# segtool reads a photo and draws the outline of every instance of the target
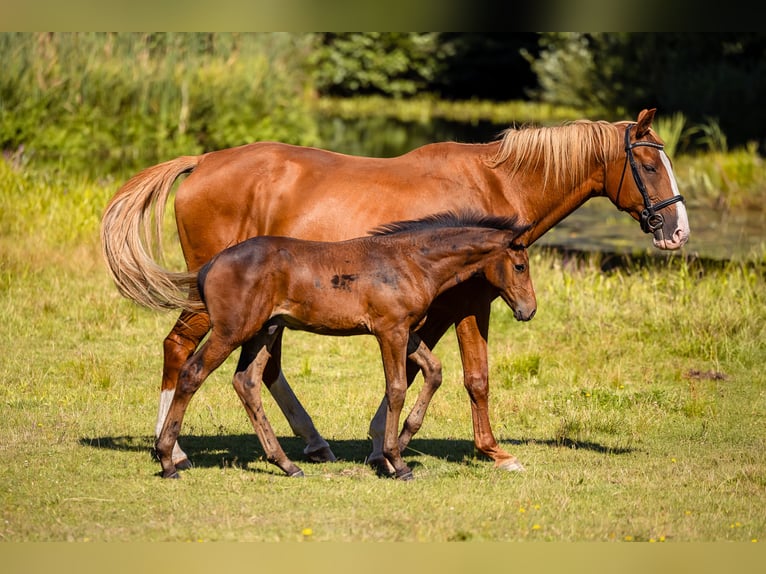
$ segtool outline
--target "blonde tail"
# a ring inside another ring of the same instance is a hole
[[[139,304],[155,310],[172,309],[203,310],[204,306],[199,299],[196,286],[197,273],[169,271],[160,265],[162,249],[162,224],[166,204],[174,182],[182,174],[192,171],[197,165],[199,160],[198,156],[183,156],[146,169],[134,176],[120,188],[105,209],[101,223],[101,236],[102,252],[111,276],[121,294]]]

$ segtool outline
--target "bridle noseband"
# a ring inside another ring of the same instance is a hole
[[[652,204],[645,186],[640,177],[632,149],[636,147],[643,146],[652,147],[660,150],[664,150],[664,145],[647,141],[637,141],[631,144],[630,139],[630,131],[632,124],[625,129],[625,146],[626,158],[621,177],[617,194],[617,198],[619,198],[627,166],[630,162],[631,171],[636,185],[643,198],[644,208],[640,215],[640,225],[642,230],[646,233],[653,233],[664,225],[664,216],[659,211],[675,203],[684,201],[684,198],[680,194],[654,204]]]

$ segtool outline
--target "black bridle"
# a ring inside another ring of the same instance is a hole
[[[626,158],[621,177],[619,187],[617,193],[617,199],[619,197],[628,163],[630,163],[631,171],[636,185],[643,198],[644,208],[640,215],[640,221],[641,229],[646,233],[653,233],[664,225],[664,216],[659,211],[675,203],[684,201],[684,198],[680,194],[654,204],[652,204],[645,186],[640,177],[632,149],[641,146],[645,146],[663,150],[664,145],[647,141],[637,141],[631,144],[630,139],[630,131],[632,124],[625,129],[625,146]]]

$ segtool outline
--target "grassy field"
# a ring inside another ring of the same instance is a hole
[[[463,387],[455,338],[450,332],[435,350],[444,363],[445,381],[405,458],[417,478],[408,483],[378,478],[363,462],[371,447],[365,431],[383,391],[381,363],[373,338],[330,338],[290,332],[286,336],[286,372],[296,391],[341,460],[331,464],[302,464],[306,479],[288,479],[262,459],[261,449],[230,383],[232,361],[212,376],[191,402],[181,440],[196,466],[176,482],[158,479],[159,466],[150,456],[158,398],[162,340],[177,316],[147,312],[122,299],[108,280],[98,252],[97,231],[101,210],[118,185],[18,172],[0,161],[0,304],[5,334],[0,355],[0,541],[656,541],[749,541],[766,539],[766,375],[766,282],[761,261],[706,268],[677,257],[604,274],[597,259],[576,260],[533,248],[531,265],[539,302],[538,316],[529,324],[516,323],[508,310],[496,302],[490,341],[491,418],[497,439],[526,464],[525,474],[500,473],[473,451],[469,403]],[[288,454],[298,460],[302,447],[268,396],[265,407]]]

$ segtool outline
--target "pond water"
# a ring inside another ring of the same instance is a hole
[[[611,202],[604,198],[594,198],[587,203],[543,236],[536,244],[570,248],[589,252],[642,253],[652,252],[661,255],[660,251],[652,247],[650,236],[641,231],[638,223],[624,213],[617,211]],[[702,258],[719,260],[763,258],[766,253],[766,211],[746,211],[722,212],[688,201],[687,208],[691,231],[689,243],[680,251],[685,254]]]
[[[469,124],[438,120],[427,122],[404,122],[383,118],[371,118],[350,120],[331,118],[320,123],[320,132],[324,147],[345,153],[382,157],[393,157],[430,142],[451,140],[472,143],[493,141],[506,126],[484,122]],[[588,252],[606,252],[622,254],[664,254],[652,246],[650,237],[641,231],[638,223],[624,213],[618,212],[607,198],[594,198],[548,232],[536,244]],[[686,197],[691,233],[689,243],[682,249],[682,253],[706,259],[726,260],[731,259],[763,259],[766,255],[766,210],[720,211],[695,201],[693,197]]]

